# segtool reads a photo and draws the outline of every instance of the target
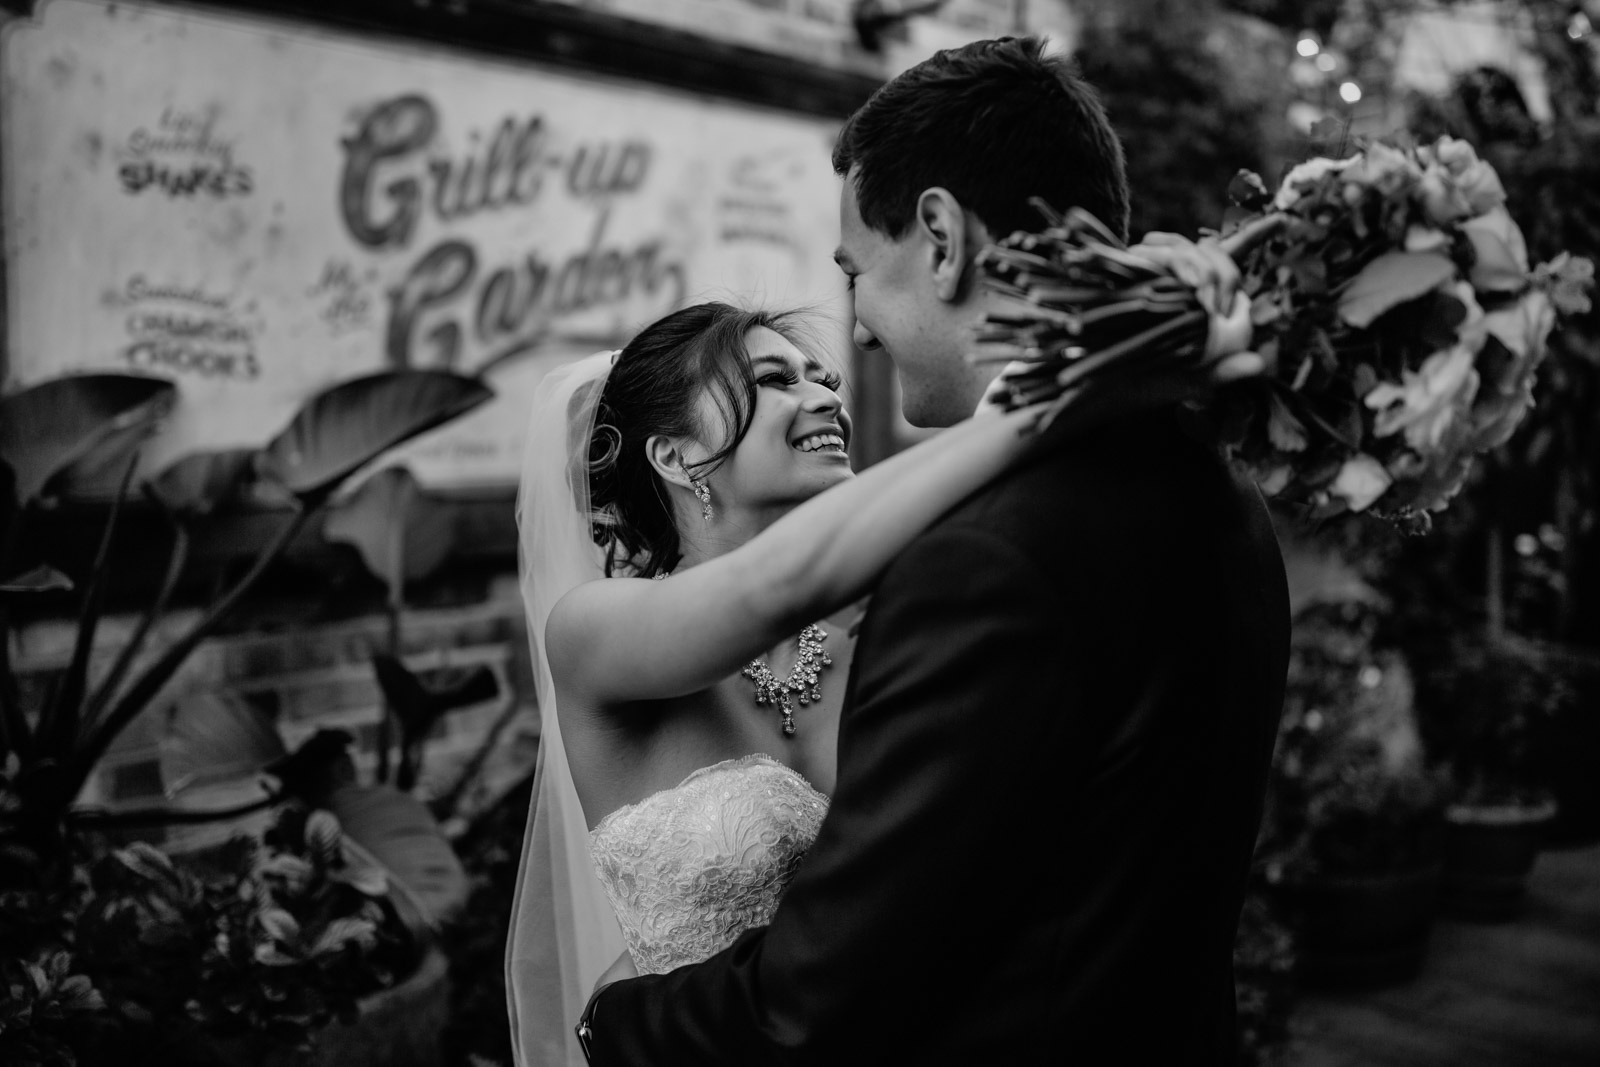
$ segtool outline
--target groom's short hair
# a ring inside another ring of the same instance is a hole
[[[836,173],[847,176],[854,167],[860,217],[868,227],[897,240],[911,227],[917,199],[926,188],[946,188],[965,208],[976,213],[996,238],[1042,227],[1043,219],[1028,201],[1037,196],[1061,212],[1075,205],[1092,213],[1121,237],[1127,237],[1129,198],[1121,145],[1093,88],[1074,73],[1064,57],[1045,55],[1042,39],[1032,36],[981,41],[938,53],[887,82],[847,120],[838,137],[832,159]]]

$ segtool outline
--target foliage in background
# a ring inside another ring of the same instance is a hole
[[[1536,741],[1554,718],[1572,708],[1580,693],[1572,676],[1555,665],[1541,646],[1519,641],[1486,642],[1478,632],[1454,633],[1436,645],[1417,647],[1413,656],[1419,667],[1418,704],[1420,725],[1429,756],[1451,773],[1456,800],[1478,804],[1534,800],[1543,792]]]
[[[1434,853],[1444,783],[1425,761],[1413,708],[1414,688],[1411,673],[1401,655],[1374,643],[1384,611],[1371,603],[1348,601],[1310,606],[1297,616],[1293,633],[1285,706],[1275,758],[1262,846],[1271,881],[1294,881],[1316,873],[1353,874],[1411,868],[1429,860]]]
[[[1296,959],[1294,934],[1278,911],[1278,904],[1260,878],[1255,878],[1244,902],[1234,949],[1234,961],[1239,1049],[1238,1067],[1264,1067],[1279,1062],[1289,1040],[1289,1022],[1297,990],[1294,978]]]
[[[513,1061],[507,1014],[504,964],[509,924],[532,789],[531,776],[507,794],[456,844],[472,883],[470,902],[442,932],[439,943],[449,958],[452,976],[451,1022],[443,1037],[445,1067],[508,1067]]]
[[[172,538],[165,579],[110,667],[91,677],[118,523],[132,489],[142,444],[176,401],[176,386],[159,379],[127,375],[80,375],[51,380],[0,398],[0,479],[9,489],[0,501],[0,578],[8,581],[0,600],[0,731],[0,765],[14,805],[0,826],[0,842],[33,852],[47,879],[60,853],[74,803],[113,741],[157,697],[204,638],[216,629],[348,476],[392,448],[479,406],[494,394],[478,380],[441,371],[385,372],[336,384],[308,399],[279,435],[258,451],[241,455],[238,449],[183,457],[143,485],[146,497],[171,522]],[[22,536],[34,516],[82,486],[109,486],[111,495],[96,560],[77,580],[83,589],[71,662],[36,700],[27,705],[8,663],[11,601],[52,595],[51,546],[31,544]],[[139,655],[185,569],[198,521],[237,498],[252,472],[262,492],[288,506],[288,515],[242,575],[177,636],[143,662]]]
[[[262,841],[237,837],[207,858],[174,859],[143,842],[116,850],[85,846],[67,881],[35,890],[6,892],[7,929],[1,957],[12,996],[0,1017],[0,1061],[18,1066],[119,1062],[134,1048],[154,1063],[214,1062],[231,1057],[229,1042],[244,1042],[254,1058],[269,1050],[305,1051],[315,1031],[335,1020],[353,1020],[360,996],[390,985],[413,965],[422,946],[406,928],[390,900],[386,873],[353,851],[332,814],[288,804]]]
[[[1194,235],[1199,227],[1221,228],[1229,181],[1240,168],[1269,172],[1271,147],[1281,135],[1281,109],[1267,106],[1265,79],[1249,78],[1252,50],[1229,38],[1231,28],[1218,20],[1215,4],[1179,0],[1139,0],[1118,4],[1084,4],[1084,20],[1074,59],[1084,75],[1099,91],[1125,149],[1132,196],[1130,233],[1136,237],[1152,229]]]

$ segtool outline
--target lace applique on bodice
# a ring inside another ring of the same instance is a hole
[[[662,973],[707,958],[731,944],[743,930],[768,923],[781,896],[821,826],[829,801],[797,772],[764,754],[721,762],[693,772],[683,782],[609,814],[590,834],[590,848],[600,879],[620,923],[627,947],[640,974]]]

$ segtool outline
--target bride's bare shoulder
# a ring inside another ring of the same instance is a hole
[[[553,668],[558,668],[569,657],[593,648],[594,642],[637,608],[640,597],[649,595],[652,582],[634,578],[601,578],[585,582],[568,591],[552,608],[545,624],[545,646]]]

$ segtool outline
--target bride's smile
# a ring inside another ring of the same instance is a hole
[[[708,474],[714,500],[719,498],[729,506],[728,520],[734,520],[737,510],[764,511],[774,506],[785,509],[853,476],[849,454],[851,423],[839,395],[841,378],[777,331],[757,326],[744,338],[756,396],[748,431],[720,469]]]

